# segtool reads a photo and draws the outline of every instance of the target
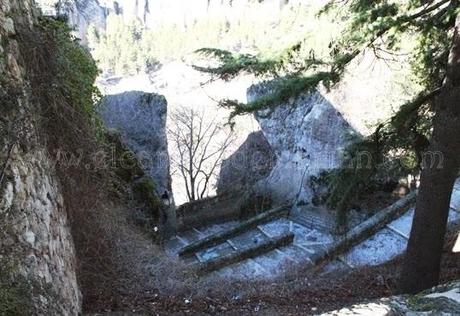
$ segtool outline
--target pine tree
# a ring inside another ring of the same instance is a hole
[[[197,52],[220,62],[217,67],[195,67],[201,71],[210,73],[225,79],[230,79],[242,72],[249,72],[261,76],[277,77],[271,94],[246,104],[230,100],[221,101],[222,106],[232,109],[232,117],[279,105],[290,98],[315,89],[321,84],[327,88],[340,81],[346,68],[356,57],[365,52],[393,51],[402,39],[408,36],[417,38],[417,49],[412,53],[413,69],[425,91],[403,106],[391,119],[379,126],[373,134],[351,148],[351,164],[358,149],[369,148],[375,156],[372,162],[377,165],[383,156],[388,156],[391,149],[404,148],[419,158],[425,149],[419,140],[431,139],[429,150],[442,152],[445,166],[440,170],[429,165],[422,172],[420,192],[417,201],[413,228],[409,242],[401,285],[406,292],[414,292],[438,283],[440,260],[453,184],[459,170],[460,144],[460,114],[458,76],[458,36],[452,37],[459,5],[457,0],[410,0],[397,2],[386,0],[350,0],[346,1],[331,1],[320,13],[340,12],[348,25],[341,37],[330,44],[330,55],[324,59],[319,59],[313,51],[307,56],[301,56],[303,42],[291,47],[275,58],[242,54],[211,48],[202,48]],[[366,183],[378,167],[374,166],[369,170],[358,169],[340,170],[335,174],[335,181],[332,186],[336,205],[342,206],[356,185]],[[449,52],[452,58],[448,64]],[[418,165],[422,166],[422,161],[417,161]]]
[[[425,167],[422,171],[420,192],[417,201],[416,210],[402,274],[402,291],[414,293],[437,284],[439,279],[440,264],[452,190],[460,165],[460,33],[460,18],[457,18],[454,35],[445,82],[442,87],[441,93],[435,102],[436,114],[433,125],[433,134],[428,152],[431,156],[426,155]],[[442,156],[435,155],[442,152]]]

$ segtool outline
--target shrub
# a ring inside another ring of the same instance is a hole
[[[157,211],[160,206],[160,202],[158,198],[155,194],[155,184],[151,178],[147,176],[144,176],[134,184],[134,193],[136,198],[141,201],[145,203],[148,208],[153,212],[157,212]],[[158,214],[154,214],[155,218],[158,219]]]

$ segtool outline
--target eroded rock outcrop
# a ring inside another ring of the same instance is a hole
[[[68,23],[76,32],[77,37],[81,39],[84,44],[86,44],[87,32],[90,25],[94,26],[97,30],[104,30],[106,27],[106,20],[109,12],[110,12],[109,8],[102,6],[98,0],[36,0],[44,15],[64,15],[68,18]]]
[[[77,0],[75,1],[59,1],[60,5],[60,13],[66,14],[69,20],[69,24],[78,32],[78,37],[82,39],[83,43],[86,43],[86,40],[88,29],[91,25],[99,29],[105,29],[106,25],[106,20],[108,12],[106,8],[102,7],[97,0]]]
[[[2,112],[0,120],[0,315],[78,315],[81,310],[81,295],[77,284],[75,251],[62,191],[54,166],[45,151],[46,146],[39,134],[37,118],[41,115],[39,105],[31,96],[26,68],[23,52],[17,36],[17,30],[32,30],[36,15],[32,0],[1,0],[0,6],[0,101]]]
[[[274,108],[257,112],[255,116],[262,131],[250,135],[244,144],[231,156],[223,163],[219,176],[218,189],[219,193],[241,190],[253,190],[255,194],[270,197],[274,204],[289,203],[303,205],[311,205],[314,193],[309,181],[312,176],[317,176],[323,171],[339,167],[345,147],[356,133],[353,129],[331,103],[318,92],[306,93]],[[248,92],[248,97],[250,101],[262,96],[270,91],[270,83],[263,83],[251,87]]]
[[[310,177],[318,175],[322,171],[340,167],[343,151],[355,133],[348,123],[329,101],[324,98],[318,91],[310,94],[304,94],[274,108],[258,112],[256,116],[265,137],[276,155],[276,164],[268,177],[259,181],[256,185],[256,190],[271,197],[275,203],[282,203],[286,202],[302,204],[310,204],[313,194],[309,181]],[[254,85],[249,91],[249,99],[254,99],[263,95],[269,91],[269,84]]]
[[[171,182],[166,132],[167,104],[164,97],[153,93],[148,93],[133,91],[115,95],[110,95],[106,97],[99,108],[99,112],[106,126],[119,132],[122,140],[137,157],[142,168],[154,181],[156,185],[156,192],[160,197],[164,191],[171,192]]]

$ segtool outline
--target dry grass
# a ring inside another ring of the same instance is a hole
[[[79,100],[72,99],[72,95],[68,90],[69,86],[78,88],[80,78],[69,78],[69,85],[64,85],[56,78],[62,78],[62,63],[73,63],[65,57],[58,55],[63,51],[82,60],[82,65],[67,64],[66,68],[91,66],[91,60],[86,60],[83,53],[70,39],[66,39],[52,24],[44,24],[31,29],[27,27],[17,27],[21,53],[30,85],[31,102],[39,109],[33,125],[37,127],[37,145],[47,150],[48,157],[53,164],[60,183],[67,214],[70,220],[71,228],[77,255],[77,277],[85,302],[93,297],[106,301],[115,296],[113,292],[126,274],[120,243],[125,234],[126,218],[120,214],[111,202],[114,198],[112,192],[115,177],[113,170],[109,167],[95,166],[93,158],[106,150],[106,146],[98,137],[97,123],[83,104],[92,104],[91,92],[79,96]],[[82,158],[75,163],[68,164],[61,154]],[[114,204],[121,204],[122,200],[117,200]]]

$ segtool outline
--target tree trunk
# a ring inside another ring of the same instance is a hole
[[[417,200],[415,214],[401,277],[401,291],[409,293],[414,293],[433,286],[439,282],[440,264],[449,210],[450,200],[455,180],[458,174],[460,162],[460,38],[459,34],[460,20],[457,16],[453,41],[446,78],[441,93],[435,102],[436,110],[433,127],[433,134],[429,150],[424,154],[423,169],[421,175],[421,184]]]

